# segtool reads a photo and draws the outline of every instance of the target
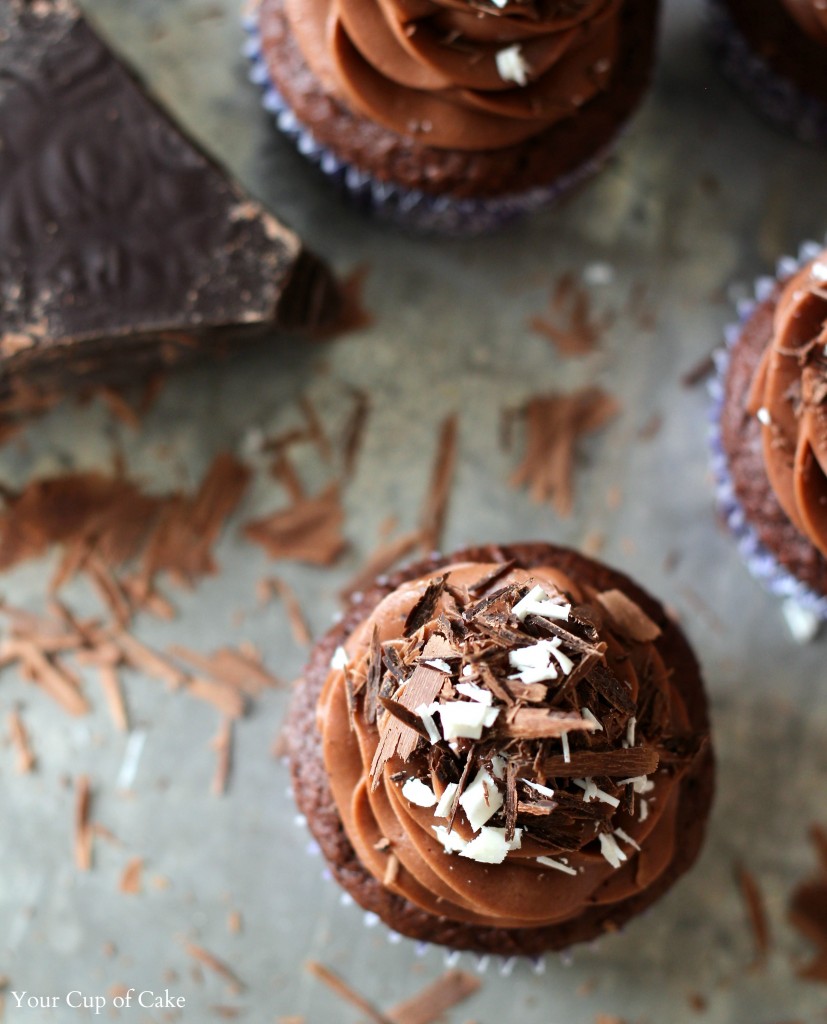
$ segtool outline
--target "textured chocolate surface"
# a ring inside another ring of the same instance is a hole
[[[336,647],[381,599],[401,584],[453,561],[489,562],[514,560],[524,567],[552,563],[563,572],[599,588],[623,590],[663,630],[657,646],[666,664],[674,669],[674,681],[684,699],[693,729],[700,739],[709,734],[706,702],[696,661],[680,630],[667,618],[662,607],[625,576],[569,550],[545,544],[526,544],[472,549],[417,564],[368,591],[361,600],[352,604],[341,622],[316,647],[304,679],[295,696],[288,725],[288,738],[296,799],[338,881],[364,907],[378,914],[392,929],[411,937],[486,953],[532,955],[563,948],[617,928],[659,898],[694,861],[701,846],[713,788],[713,759],[707,744],[681,780],[676,834],[682,838],[669,867],[650,887],[620,904],[587,907],[578,918],[561,924],[535,928],[493,928],[472,926],[432,915],[384,888],[360,863],[341,825],[326,778],[315,717],[316,700],[329,670],[330,658]]]
[[[318,142],[332,150],[338,157],[377,178],[409,188],[461,198],[494,196],[520,192],[557,181],[606,148],[637,106],[649,84],[657,24],[658,0],[639,0],[625,4],[621,32],[620,53],[614,76],[606,92],[592,99],[577,116],[560,123],[522,143],[495,150],[468,152],[435,149],[385,128],[351,111],[329,95],[308,66],[288,26],[281,0],[261,0],[260,25],[264,53],[272,80],[300,121],[310,129]]]
[[[747,411],[748,394],[758,365],[773,336],[773,319],[778,292],[760,304],[745,324],[731,354],[729,368],[725,382],[725,395],[721,419],[721,442],[726,455],[735,493],[747,519],[766,548],[797,578],[819,593],[827,595],[827,561],[789,519],[779,503],[766,472],[759,420]]]
[[[68,361],[79,376],[123,370],[126,356],[134,366],[176,361],[233,328],[248,334],[263,326],[312,327],[331,313],[334,291],[328,272],[293,233],[263,209],[181,131],[98,36],[70,0],[9,0],[0,5],[0,303],[0,354],[6,376],[25,372],[27,383],[57,375]]]

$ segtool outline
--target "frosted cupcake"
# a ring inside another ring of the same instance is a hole
[[[821,0],[710,0],[711,22],[715,41],[725,73],[751,100],[763,114],[806,141],[827,143],[827,5]]]
[[[377,212],[414,227],[447,231],[483,231],[551,200],[601,164],[617,134],[639,102],[650,80],[658,0],[366,0],[260,0],[248,23],[255,78],[265,87],[265,102],[276,114],[280,127],[297,140],[300,149]]]
[[[404,936],[483,953],[537,955],[615,930],[658,899],[692,863],[700,850],[714,782],[706,707],[698,666],[683,636],[658,603],[621,574],[571,551],[542,543],[473,549],[417,565],[354,599],[343,621],[318,644],[292,706],[288,729],[295,797],[338,882],[363,906]]]
[[[761,278],[756,287],[756,301],[742,308],[742,323],[730,331],[728,352],[722,357],[720,381],[717,385],[714,439],[719,493],[725,514],[752,571],[775,592],[794,599],[802,608],[827,619],[827,327],[827,252],[810,243],[802,247],[800,260],[782,259],[777,278]]]

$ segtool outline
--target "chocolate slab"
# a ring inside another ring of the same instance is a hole
[[[681,780],[676,833],[680,838],[673,860],[652,885],[618,904],[586,906],[576,919],[545,927],[508,929],[470,925],[434,916],[382,886],[362,865],[345,833],[327,781],[316,717],[316,704],[328,672],[333,651],[386,595],[403,583],[456,561],[507,562],[513,559],[521,567],[549,564],[601,590],[621,589],[662,629],[657,650],[673,671],[672,679],[686,704],[692,731],[702,741],[709,738],[709,722],[705,694],[698,664],[680,628],[666,614],[661,604],[622,574],[571,550],[543,543],[520,544],[469,548],[444,557],[436,556],[412,566],[354,596],[342,620],[317,643],[302,681],[295,691],[285,731],[296,800],[337,881],[364,908],[377,914],[390,928],[408,937],[486,954],[536,956],[615,931],[660,898],[695,861],[701,849],[714,790],[714,760],[710,744],[704,741],[693,763]]]
[[[1,0],[0,9],[0,395],[22,380],[27,388],[62,386],[92,378],[115,379],[143,368],[179,362],[232,337],[233,343],[269,328],[309,329],[329,319],[336,307],[336,289],[325,265],[305,249],[300,239],[256,202],[180,129],[86,21],[72,0]]]

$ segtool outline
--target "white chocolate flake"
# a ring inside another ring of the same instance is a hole
[[[593,724],[598,731],[603,731],[603,726],[594,714],[589,709],[585,707],[581,709],[581,715],[583,719]]]
[[[553,798],[555,794],[554,790],[541,784],[525,779],[520,779],[521,782],[542,795],[548,798]]]
[[[513,82],[522,87],[528,85],[528,75],[531,69],[526,60],[518,43],[497,52],[495,58],[498,73],[503,80]]]
[[[467,841],[458,834],[452,830],[449,831],[445,826],[431,826],[435,833],[445,852],[460,852],[467,846]]]
[[[531,613],[545,618],[564,621],[568,620],[571,608],[570,604],[559,604],[550,599],[546,591],[538,584],[512,607],[512,613],[522,622]]]
[[[505,839],[506,829],[485,826],[480,829],[480,833],[461,850],[459,855],[483,863],[499,864],[504,861],[509,851],[520,848],[522,830],[518,828],[514,830],[514,837],[510,842]]]
[[[479,703],[491,706],[493,700],[493,695],[490,690],[484,689],[471,683],[466,682],[456,684],[455,689],[460,693]]]
[[[628,860],[627,856],[618,844],[613,835],[605,833],[600,833],[599,838],[601,853],[611,866],[616,869],[620,867],[622,863]]]
[[[459,803],[465,813],[471,827],[476,832],[499,810],[503,803],[503,798],[493,778],[485,768],[481,768],[473,780],[465,789],[459,799]]]
[[[609,794],[602,790],[596,785],[591,777],[587,777],[580,779],[572,779],[573,783],[584,790],[584,801],[589,802],[596,800],[606,803],[616,808],[620,805],[619,799]]]
[[[458,788],[457,783],[449,783],[446,787],[439,799],[434,811],[434,817],[448,818],[453,804],[454,796]]]
[[[561,743],[564,763],[570,763],[571,759],[569,739],[568,738],[568,733],[564,731],[561,735]]]
[[[348,665],[350,660],[347,652],[342,645],[337,646],[330,661],[330,667],[333,669],[343,669]]]
[[[767,408],[763,406],[756,411],[756,416],[760,423],[768,427],[772,422],[771,414]]]
[[[577,871],[567,864],[549,857],[541,856],[536,858],[537,863],[571,875],[576,875]]]
[[[621,828],[616,828],[614,831],[614,835],[622,841],[633,847],[635,849],[639,851],[641,848],[639,844]]]
[[[435,711],[439,705],[435,703],[428,705],[424,703],[416,707],[415,712],[421,719],[427,731],[431,744],[435,744],[441,741],[442,737],[437,726],[433,716]]]
[[[436,805],[438,801],[436,796],[432,789],[427,784],[416,778],[409,778],[404,784],[401,791],[403,796],[411,803],[417,806],[425,808],[432,807]]]
[[[423,665],[430,667],[452,676],[453,671],[450,665],[442,659],[434,658],[422,662]]]
[[[499,713],[499,709],[489,707],[481,703],[468,701],[457,701],[439,704],[437,709],[440,714],[444,738],[449,741],[463,738],[480,739],[483,727],[490,727]]]

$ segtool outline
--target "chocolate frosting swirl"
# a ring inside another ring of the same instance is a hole
[[[748,400],[748,411],[760,420],[764,462],[769,481],[785,514],[795,526],[823,555],[827,556],[827,251],[789,278],[778,297],[773,320],[773,337],[757,368]]]
[[[385,597],[357,627],[334,658],[318,705],[317,720],[331,793],[346,834],[364,868],[391,891],[436,916],[473,925],[512,929],[542,926],[576,919],[583,907],[624,901],[649,887],[669,867],[674,855],[680,778],[695,756],[687,708],[657,650],[658,626],[620,590],[599,593],[547,565],[528,570],[506,565],[458,562],[408,582]],[[482,708],[491,715],[478,732],[450,736],[448,715],[437,704],[471,717]],[[548,653],[546,670],[519,669],[541,650]]]
[[[617,56],[622,0],[405,0],[286,0],[287,16],[307,62],[329,93],[348,107],[399,134],[413,136],[429,146],[470,151],[503,148],[530,138],[575,113],[593,97],[607,88]]]
[[[822,0],[782,0],[786,8],[803,30],[813,39],[822,45],[827,46],[827,4]]]

